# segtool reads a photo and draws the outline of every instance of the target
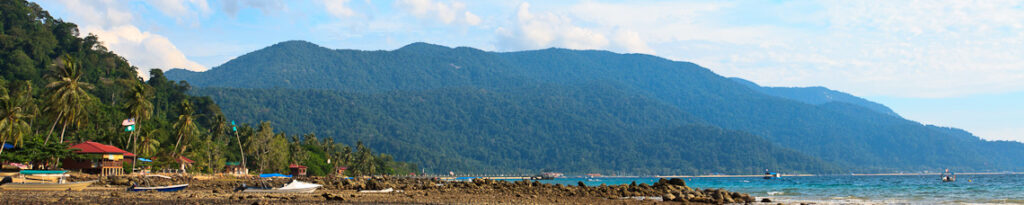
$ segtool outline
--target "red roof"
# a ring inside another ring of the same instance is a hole
[[[289,168],[306,168],[308,167],[304,166],[296,164],[290,164]]]
[[[189,159],[189,158],[182,156],[180,156],[178,160],[175,161],[179,162],[190,163],[194,163],[194,161]]]
[[[106,154],[121,154],[127,157],[136,157],[133,153],[128,152],[113,146],[95,142],[90,141],[86,141],[86,142],[70,146],[69,149],[80,149],[74,153],[84,153],[91,154],[89,153]]]

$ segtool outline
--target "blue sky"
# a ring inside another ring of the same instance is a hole
[[[373,50],[391,50],[413,42],[425,42],[449,46],[468,46],[493,51],[511,51],[558,47],[578,49],[599,49],[627,53],[647,53],[675,60],[694,62],[725,76],[740,77],[768,86],[823,86],[847,92],[888,105],[906,118],[924,123],[963,128],[985,139],[1024,141],[1024,79],[1024,2],[1016,1],[730,1],[529,1],[399,0],[392,1],[338,0],[287,1],[283,0],[44,0],[36,1],[54,16],[79,24],[82,33],[95,33],[107,46],[141,68],[183,68],[200,71],[215,67],[237,56],[286,40],[305,40],[330,48]]]

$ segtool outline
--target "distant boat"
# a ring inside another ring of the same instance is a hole
[[[563,173],[551,172],[545,172],[531,177],[529,178],[532,180],[550,180],[556,178],[563,177],[564,175]]]
[[[153,186],[149,185],[149,180],[144,179],[144,182],[147,187],[140,187],[136,185],[132,185],[132,186],[128,188],[128,191],[150,191],[150,190],[162,192],[174,192],[182,190],[188,187],[190,184],[181,184],[165,186]],[[145,177],[158,177],[167,179],[171,179],[170,177],[161,175],[148,175]]]
[[[61,170],[24,170],[19,173],[21,177],[20,182],[16,182],[13,180],[8,180],[12,177],[5,177],[4,183],[0,186],[0,190],[14,190],[37,191],[63,191],[67,190],[76,191],[80,191],[92,184],[97,180],[78,182],[65,182],[64,177],[67,171]],[[50,182],[49,177],[55,177],[54,182]],[[48,179],[38,179],[44,177]],[[26,178],[27,176],[31,178]]]
[[[763,179],[781,179],[781,177],[782,177],[780,173],[772,172],[768,172],[767,168],[764,177],[763,175]]]
[[[949,172],[948,168],[947,170],[946,168],[946,172],[941,175],[940,177],[943,182],[954,182],[956,181],[956,177],[955,173]]]
[[[280,188],[276,187],[268,187],[264,186],[258,187],[243,187],[239,188],[242,192],[253,193],[312,193],[322,186],[322,185],[304,182],[294,180],[286,185]]]

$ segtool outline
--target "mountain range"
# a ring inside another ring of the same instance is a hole
[[[593,50],[550,49],[510,52],[492,52],[466,47],[452,48],[424,43],[414,43],[392,51],[369,51],[325,48],[305,41],[286,41],[246,54],[204,72],[175,69],[165,72],[168,79],[185,81],[193,87],[192,94],[210,96],[229,118],[248,123],[272,121],[277,129],[292,133],[312,132],[348,143],[361,141],[375,150],[394,154],[396,159],[416,163],[430,172],[521,173],[552,171],[575,173],[688,174],[725,173],[750,174],[769,169],[792,173],[834,174],[851,172],[936,171],[946,168],[967,171],[999,171],[1024,169],[1024,143],[983,140],[963,130],[921,124],[904,118],[885,106],[849,94],[820,87],[798,88],[763,87],[743,79],[723,77],[695,64],[641,54],[624,54]]]

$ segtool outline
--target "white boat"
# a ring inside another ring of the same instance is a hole
[[[245,187],[241,192],[256,193],[312,193],[322,186],[322,185],[304,182],[294,180],[288,184],[284,186],[279,188],[263,187]]]
[[[63,191],[67,190],[76,191],[80,191],[84,189],[95,182],[96,180],[79,182],[57,183],[7,183],[0,186],[0,190],[15,190],[38,191]]]
[[[188,184],[179,184],[177,185],[163,186],[143,187],[139,187],[133,186],[128,189],[130,191],[150,191],[150,190],[162,192],[173,192],[182,190],[188,187],[190,185]]]

